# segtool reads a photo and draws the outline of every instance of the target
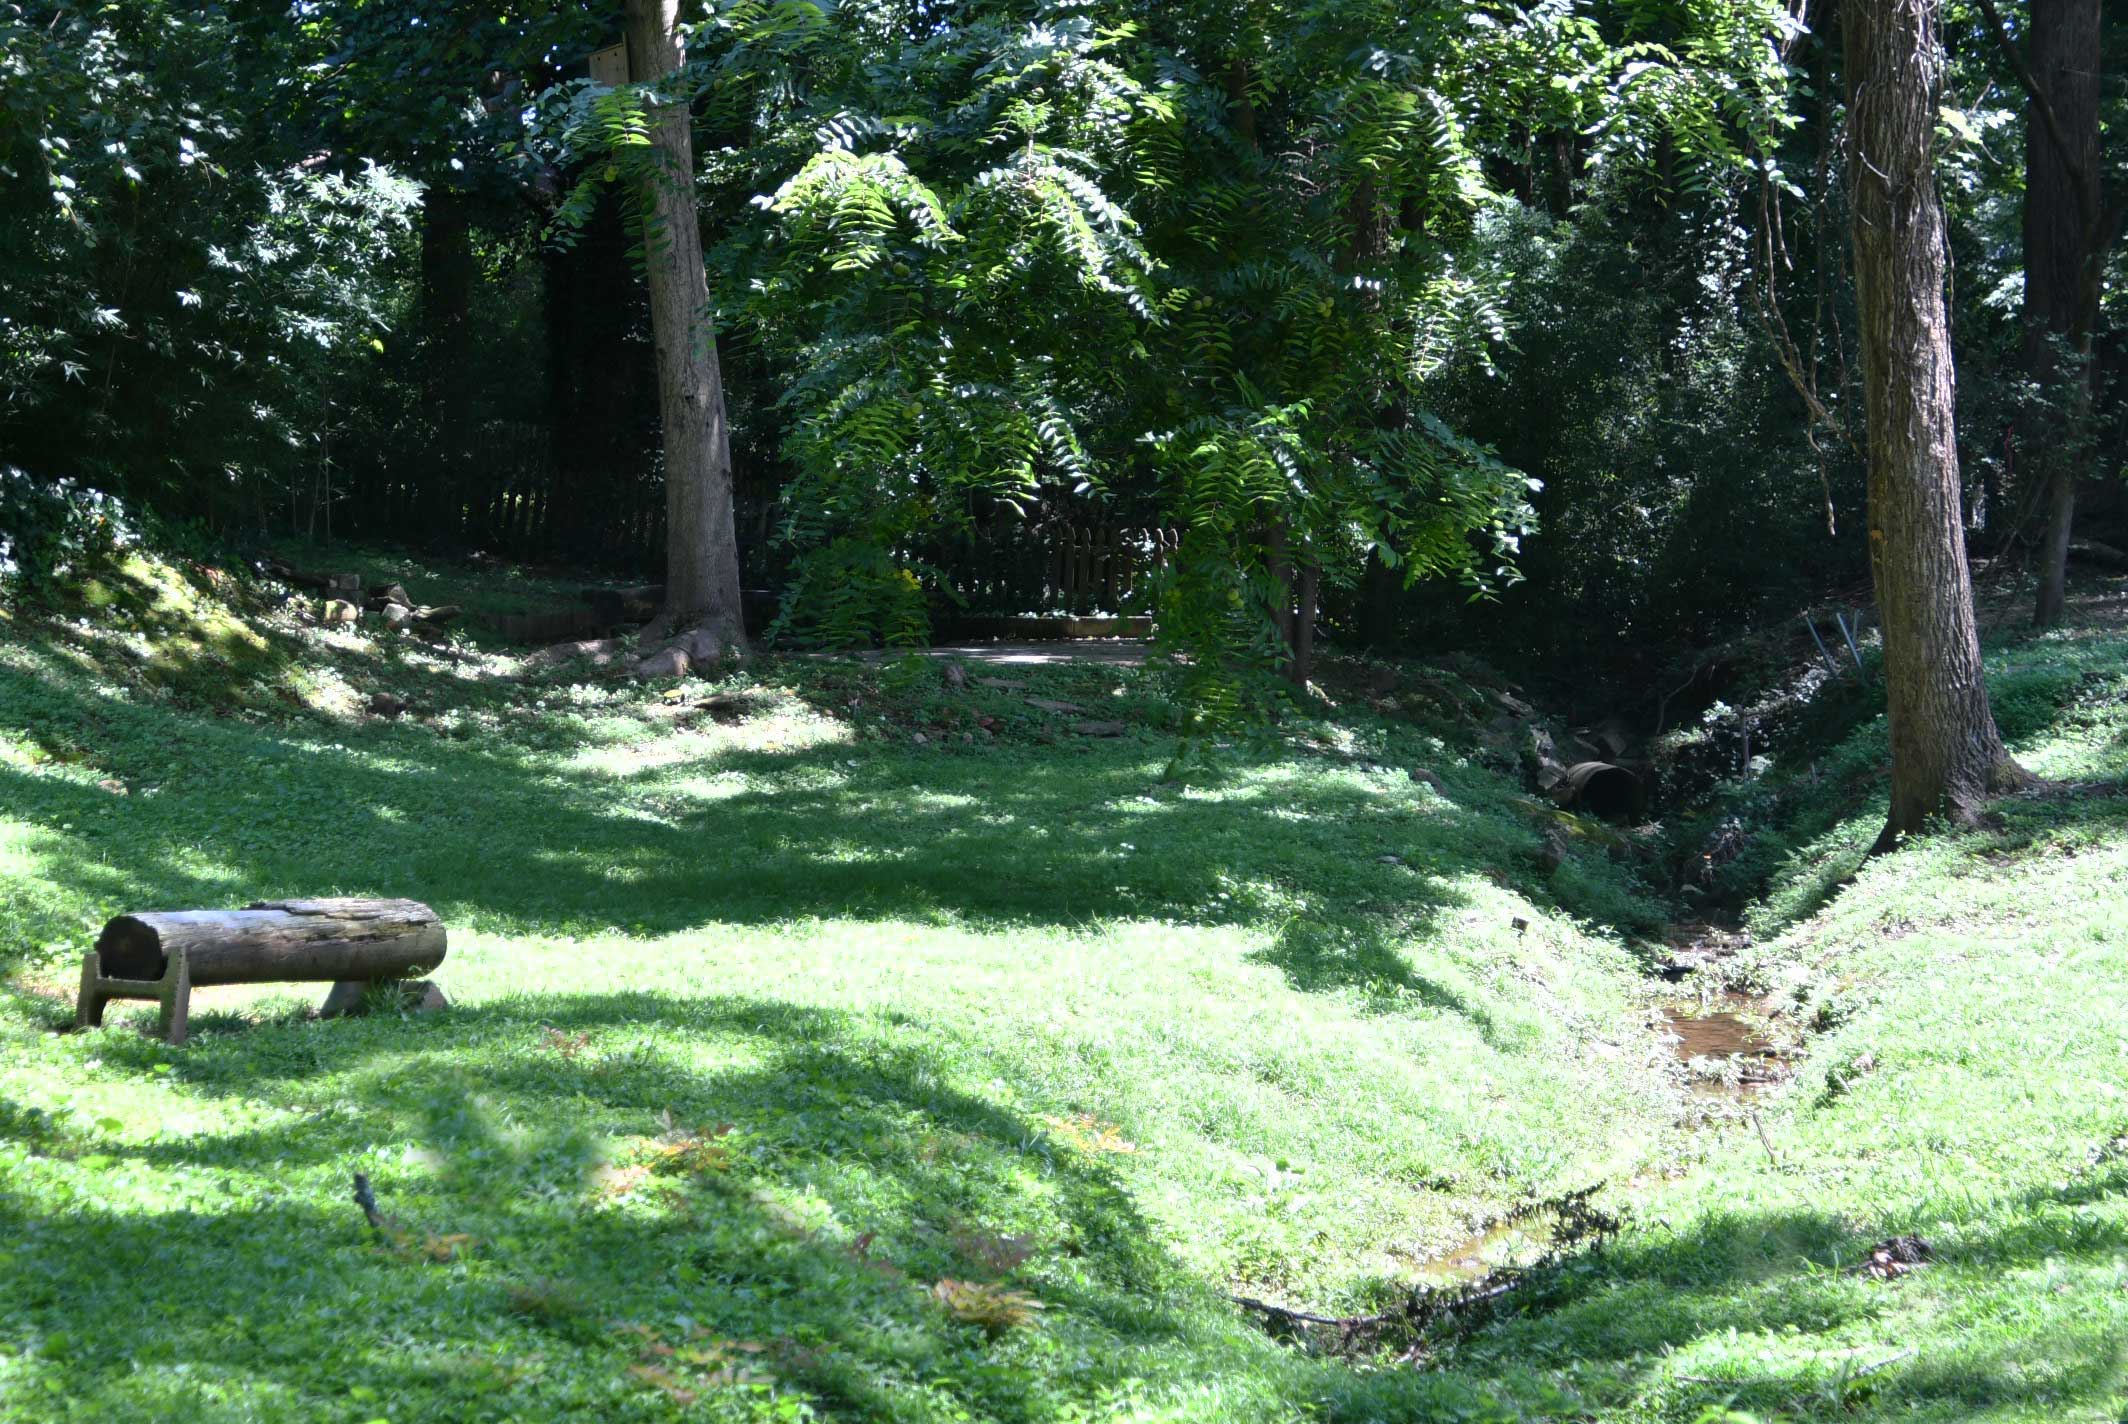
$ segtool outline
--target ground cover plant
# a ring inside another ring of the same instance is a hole
[[[15,624],[1,650],[0,877],[11,979],[1,1024],[0,1418],[1689,1418],[1730,1405],[1769,1417],[2110,1418],[2128,1325],[2118,984],[2128,643],[2102,622],[1994,651],[1998,693],[2018,754],[2071,789],[2010,802],[1994,831],[1927,840],[1835,890],[1873,834],[1881,727],[1863,726],[1802,789],[1823,803],[1757,911],[1761,942],[1701,977],[1754,992],[1777,1037],[1808,1050],[1791,1082],[1741,1107],[1695,1095],[1651,1023],[1650,899],[1601,852],[1547,870],[1531,797],[1476,747],[1355,703],[1218,750],[1193,779],[1172,782],[1161,674],[1099,665],[947,671],[944,662],[791,660],[651,689],[579,666],[518,678],[506,652],[309,628],[288,610],[248,615],[305,695],[205,707],[75,624]],[[317,1022],[299,987],[204,995],[182,1051],[120,1027],[65,1034],[73,956],[117,910],[317,893],[414,895],[452,925],[446,1013]],[[1434,1256],[1515,1206],[1600,1182],[1630,1220],[1618,1240],[1536,1277],[1477,1329],[1437,1332],[1414,1369],[1275,1338],[1234,1295],[1339,1315],[1394,1305]],[[1850,1269],[1896,1235],[1925,1238],[1931,1259],[1891,1280]],[[1029,696],[1125,721],[1125,736],[1081,737]],[[357,1171],[375,1192],[380,1228],[349,1197]]]
[[[568,672],[522,683],[385,638],[295,629],[312,688],[393,692],[403,714],[230,707],[211,714],[63,639],[11,641],[5,653],[8,953],[21,985],[7,1000],[9,1399],[25,1410],[432,1417],[603,1409],[654,1416],[694,1397],[732,1409],[1011,1414],[1030,1393],[1054,1413],[1122,1406],[1251,1413],[1379,1386],[1284,1351],[1226,1301],[1228,1287],[1334,1303],[1378,1296],[1502,1205],[1599,1181],[1652,1150],[1676,1097],[1637,1028],[1636,959],[1616,934],[1487,876],[1539,849],[1519,785],[1429,738],[1380,721],[1223,753],[1191,784],[1164,781],[1173,735],[1075,736],[1027,697],[1157,718],[1157,678],[1104,667],[1010,674],[955,692],[938,664],[774,663],[663,693]],[[238,903],[267,894],[391,892],[430,900],[453,928],[446,1015],[315,1024],[293,990],[195,1010],[194,1047],[176,1052],[124,1031],[57,1036],[73,954],[115,905]],[[356,1170],[408,1234],[378,1243],[347,1196]],[[1634,904],[1622,872],[1587,868],[1591,897]],[[116,1342],[97,1323],[108,1312],[144,1323]]]
[[[2128,1420],[2123,812],[2127,768],[2128,8],[2089,0],[1166,0],[311,1],[279,6],[0,0],[0,1419],[1308,1421]],[[91,1027],[108,975],[151,971],[147,941],[82,958],[112,915],[339,896],[426,904],[259,907],[275,938],[169,958],[167,1032],[134,1000]],[[332,990],[223,982],[333,916],[360,926]]]

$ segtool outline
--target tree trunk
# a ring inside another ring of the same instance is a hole
[[[421,249],[422,402],[430,443],[420,466],[424,482],[418,503],[428,538],[455,538],[461,533],[463,488],[473,448],[472,351],[471,308],[474,279],[469,198],[437,180],[424,193]]]
[[[1954,389],[1946,304],[1944,219],[1935,183],[1933,141],[1944,62],[1938,38],[1938,0],[1852,0],[1843,10],[1849,106],[1853,235],[1869,455],[1868,510],[1873,573],[1882,624],[1893,765],[1890,816],[1877,848],[1886,850],[1939,814],[1965,824],[1976,820],[1988,794],[2025,779],[2001,745],[1983,678],[1963,534],[1954,421]]]
[[[2060,622],[2066,611],[2066,584],[2069,550],[2073,536],[2077,478],[2072,462],[2073,451],[2057,446],[2049,451],[2046,490],[2047,522],[2042,536],[2040,577],[2034,612],[2034,627],[2051,628]]]
[[[667,501],[667,599],[656,626],[664,633],[704,632],[725,650],[745,650],[726,410],[695,201],[689,108],[682,102],[655,108],[651,142],[658,169],[643,191],[645,248],[659,380]],[[683,57],[677,34],[678,0],[626,0],[626,35],[631,80],[656,83],[680,68]]]
[[[2101,14],[2099,0],[2031,0],[2029,15],[2027,161],[2023,232],[2027,369],[2038,383],[2067,391],[2068,419],[2045,436],[2048,521],[2043,543],[2035,625],[2050,627],[2062,618],[2079,467],[2085,455],[2090,399],[2089,343],[2096,324],[2104,241],[2099,156]],[[2074,364],[2062,362],[2058,343],[2067,343]]]
[[[1320,585],[1320,568],[1312,560],[1301,565],[1297,582],[1297,603],[1293,618],[1292,657],[1287,672],[1288,679],[1304,689],[1312,677],[1314,665],[1314,648]]]

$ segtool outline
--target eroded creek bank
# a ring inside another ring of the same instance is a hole
[[[1757,979],[1749,934],[1718,922],[1761,891],[1749,853],[1759,828],[1728,810],[1731,796],[1767,775],[1776,746],[1811,744],[1820,718],[1853,698],[1854,670],[1836,665],[1796,667],[1773,654],[1758,672],[1770,689],[1738,710],[1721,703],[1704,660],[1686,684],[1705,683],[1696,701],[1677,688],[1655,706],[1652,730],[1639,715],[1553,717],[1524,699],[1520,686],[1467,677],[1460,713],[1484,763],[1523,777],[1528,820],[1538,836],[1537,869],[1549,877],[1577,857],[1601,856],[1634,867],[1640,880],[1679,917],[1648,951],[1648,991],[1641,1023],[1680,1089],[1677,1125],[1685,1134],[1739,1133],[1762,1144],[1777,1168],[1781,1162],[1759,1114],[1757,1100],[1793,1077],[1818,1014],[1802,982],[1767,987]],[[1539,1309],[1548,1292],[1617,1235],[1624,1224],[1621,1203],[1658,1178],[1685,1175],[1683,1163],[1655,1161],[1632,1178],[1517,1206],[1402,1272],[1403,1294],[1388,1310],[1334,1317],[1237,1296],[1275,1335],[1327,1353],[1356,1357],[1394,1352],[1400,1362],[1422,1364],[1503,1309]],[[1397,712],[1399,699],[1373,687],[1377,710]],[[1440,786],[1433,772],[1419,767],[1410,776]],[[1759,798],[1778,816],[1778,794]]]
[[[1578,1259],[1597,1253],[1624,1227],[1624,1217],[1599,1201],[1606,1184],[1600,1184],[1512,1209],[1414,1267],[1402,1297],[1386,1310],[1343,1316],[1322,1315],[1245,1296],[1236,1296],[1274,1335],[1315,1351],[1355,1358],[1394,1352],[1399,1363],[1421,1365],[1493,1316],[1508,1301],[1541,1297],[1545,1284]],[[1652,1006],[1645,1023],[1670,1056],[1686,1087],[1682,1126],[1702,1132],[1749,1124],[1771,1156],[1774,1149],[1751,1104],[1757,1093],[1790,1077],[1800,1050],[1800,1030],[1774,997],[1720,988],[1718,975],[1704,973],[1748,943],[1732,932],[1695,924],[1677,927],[1671,943],[1690,957],[1691,968],[1667,977],[1676,983],[1694,979],[1704,987],[1697,997],[1671,996]]]

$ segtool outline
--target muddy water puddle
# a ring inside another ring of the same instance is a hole
[[[1746,1097],[1787,1076],[1786,1052],[1767,1034],[1762,1006],[1746,995],[1730,994],[1712,1004],[1673,1004],[1662,1007],[1664,1036],[1676,1058],[1687,1066],[1693,1092],[1700,1096]]]
[[[1746,1102],[1765,1086],[1787,1079],[1793,1052],[1771,1036],[1769,1002],[1738,992],[1728,992],[1708,1000],[1676,1001],[1659,1006],[1659,1016],[1650,1020],[1678,1061],[1686,1066],[1692,1094],[1712,1111],[1714,1101]],[[1451,1290],[1533,1267],[1561,1248],[1562,1228],[1587,1199],[1570,1197],[1563,1212],[1559,1203],[1546,1203],[1490,1225],[1414,1265],[1411,1274],[1417,1285],[1434,1290]],[[1569,1227],[1564,1236],[1571,1241],[1582,1234]],[[1706,942],[1704,930],[1693,937],[1696,945]]]
[[[1497,1224],[1420,1263],[1412,1274],[1415,1281],[1433,1287],[1452,1286],[1479,1279],[1502,1267],[1525,1267],[1535,1263],[1550,1248],[1552,1235],[1548,1219],[1527,1219]]]
[[[1527,1270],[1550,1258],[1608,1240],[1619,1228],[1619,1218],[1593,1201],[1601,1186],[1568,1193],[1546,1201],[1528,1204],[1477,1231],[1455,1245],[1416,1264],[1411,1279],[1422,1288],[1441,1292]]]

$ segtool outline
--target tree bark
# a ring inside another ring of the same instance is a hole
[[[2096,325],[2103,222],[2099,154],[2101,16],[2099,0],[2030,0],[2029,57],[2021,72],[2029,77],[2026,189],[2022,231],[2026,279],[2024,299],[2027,370],[2042,384],[2068,388],[2068,428],[2050,432],[2046,457],[2048,522],[2042,545],[2041,576],[2034,621],[2039,628],[2053,626],[2063,617],[2069,545],[2072,537],[2078,472],[2090,402],[2090,340]],[[2058,341],[2074,354],[2073,365],[2060,361]]]
[[[327,899],[262,902],[238,911],[143,912],[114,918],[106,925],[96,945],[106,976],[146,981],[161,976],[172,951],[184,951],[192,986],[258,982],[372,980],[407,977],[432,971],[444,960],[447,943],[445,926],[429,906],[406,900]]]
[[[659,381],[668,514],[666,601],[655,628],[666,634],[701,632],[726,650],[746,649],[732,494],[732,471],[723,386],[709,302],[694,189],[690,113],[685,103],[662,103],[653,111],[652,148],[657,170],[643,187],[644,240]],[[679,0],[626,0],[626,37],[631,80],[654,84],[680,69],[684,57],[676,31]]]
[[[1942,81],[1938,0],[1850,0],[1843,10],[1850,121],[1851,206],[1869,456],[1868,511],[1873,574],[1882,624],[1893,767],[1890,815],[1877,849],[1889,848],[1939,814],[1962,824],[1976,821],[1988,795],[2025,780],[2002,746],[1985,687],[1963,535],[1954,417],[1954,382],[1947,314],[1944,218],[1935,182],[1933,145]]]

